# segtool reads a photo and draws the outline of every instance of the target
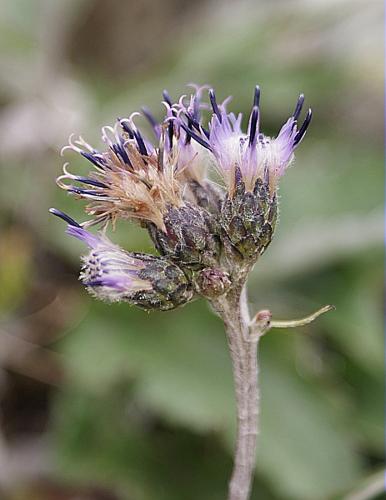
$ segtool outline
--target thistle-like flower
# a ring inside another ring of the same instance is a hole
[[[138,221],[142,227],[146,228],[163,259],[159,264],[168,262],[186,288],[180,301],[159,300],[160,309],[168,309],[171,304],[183,303],[193,297],[188,289],[209,297],[227,292],[242,267],[249,269],[270,243],[275,227],[277,215],[277,190],[278,180],[293,160],[294,151],[304,137],[311,119],[310,109],[300,129],[297,124],[303,106],[304,96],[300,95],[294,113],[284,124],[276,138],[267,137],[260,132],[259,87],[255,88],[253,103],[246,132],[241,131],[242,116],[227,112],[228,99],[218,105],[214,90],[209,90],[208,104],[201,101],[205,87],[195,87],[191,97],[183,96],[174,104],[165,90],[163,95],[166,115],[162,122],[158,123],[148,109],[142,109],[151,126],[158,145],[153,145],[134,124],[135,112],[128,118],[119,119],[114,127],[102,127],[102,139],[108,147],[103,151],[96,150],[80,137],[76,140],[71,136],[68,145],[62,149],[62,154],[68,150],[75,151],[91,162],[93,170],[87,177],[71,174],[67,162],[63,168],[63,174],[57,180],[58,185],[74,196],[88,201],[85,212],[91,217],[82,224],[69,223],[68,233],[75,235],[93,248],[92,253],[104,254],[102,270],[106,277],[95,279],[94,294],[107,300],[127,300],[133,304],[134,289],[139,286],[138,293],[145,294],[146,286],[139,277],[143,275],[142,264],[147,269],[156,257],[135,257],[116,247],[103,236],[93,236],[83,228],[97,224],[106,227],[109,222],[114,226],[118,218]],[[201,115],[203,109],[212,111],[207,128],[203,124]],[[90,258],[82,276],[83,282],[93,272]],[[222,186],[217,186],[209,176],[213,169],[222,180]],[[125,271],[118,278],[118,265]],[[114,263],[112,267],[108,263],[110,256]],[[149,301],[154,309],[157,301]],[[65,218],[57,210],[52,212]],[[160,269],[160,277],[166,271]]]
[[[83,264],[80,279],[90,293],[97,298],[109,302],[124,301],[148,310],[152,309],[169,310],[181,305],[191,300],[194,292],[191,285],[180,268],[163,258],[140,253],[129,253],[110,241],[104,234],[95,235],[84,229],[75,221],[65,214],[55,209],[51,209],[51,213],[58,216],[68,223],[67,234],[75,237],[87,244],[90,249],[89,253],[83,257]]]
[[[209,95],[213,113],[207,132],[200,126],[201,138],[216,159],[215,165],[226,186],[227,192],[223,201],[220,218],[224,238],[229,239],[231,246],[227,248],[235,249],[245,258],[254,260],[263,253],[271,241],[277,218],[277,198],[276,194],[278,181],[294,158],[294,151],[304,137],[312,117],[310,108],[300,129],[296,126],[303,106],[304,96],[300,95],[293,114],[284,124],[276,138],[271,138],[260,133],[260,88],[256,85],[252,110],[250,114],[247,131],[243,133],[241,128],[242,114],[236,116],[226,111],[226,101],[218,106],[214,91],[210,90]]]
[[[259,87],[255,88],[252,108],[245,133],[242,128],[242,116],[227,112],[228,99],[218,104],[214,91],[210,89],[208,103],[201,101],[205,87],[195,87],[191,97],[183,96],[174,104],[166,91],[163,95],[166,115],[160,124],[146,108],[143,113],[150,123],[156,140],[156,146],[142,134],[134,123],[135,113],[127,118],[119,119],[115,127],[102,127],[102,138],[108,147],[103,151],[96,150],[81,138],[76,140],[71,137],[68,145],[61,151],[74,150],[92,163],[94,170],[87,177],[71,174],[66,163],[57,184],[74,196],[88,201],[86,209],[89,219],[80,225],[67,215],[55,209],[50,211],[68,223],[67,233],[86,243],[91,249],[85,260],[79,279],[93,295],[108,302],[123,301],[148,309],[169,310],[186,303],[200,295],[206,297],[224,322],[232,361],[236,394],[238,430],[234,467],[229,487],[229,500],[248,500],[255,460],[258,406],[257,375],[257,345],[259,337],[272,327],[284,327],[306,324],[332,308],[328,306],[299,321],[271,321],[271,311],[262,311],[250,319],[244,284],[253,265],[271,242],[277,219],[277,197],[278,181],[293,160],[295,150],[303,139],[311,120],[311,109],[307,113],[302,125],[297,127],[305,96],[300,95],[293,114],[284,124],[276,138],[267,137],[260,132]],[[149,233],[160,256],[127,252],[111,242],[105,234],[108,223],[114,226],[118,218],[138,221]],[[97,224],[102,225],[102,231],[96,236],[85,228]],[[201,114],[203,110],[211,112],[207,127],[203,123]],[[216,184],[211,177],[211,170],[221,179],[221,185]]]

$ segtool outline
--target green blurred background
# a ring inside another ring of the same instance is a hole
[[[250,309],[270,308],[277,319],[301,317],[329,302],[338,309],[299,331],[272,331],[262,339],[260,352],[261,425],[253,500],[308,500],[381,498],[383,459],[383,340],[382,335],[383,259],[383,192],[382,41],[383,15],[381,2],[334,0],[261,1],[149,0],[1,0],[0,143],[1,157],[0,218],[0,499],[13,500],[224,500],[232,463],[235,423],[231,368],[221,324],[201,299],[174,312],[148,314],[124,305],[106,305],[92,301],[77,281],[82,244],[64,235],[64,224],[48,215],[48,207],[55,206],[83,221],[82,204],[66,196],[54,184],[63,162],[58,153],[72,131],[100,147],[100,127],[145,105],[161,116],[161,91],[166,87],[174,98],[187,91],[186,82],[211,83],[221,99],[232,93],[231,109],[249,112],[255,83],[261,84],[263,131],[274,134],[292,110],[301,90],[314,111],[314,120],[291,168],[281,182],[281,217],[275,240],[250,276]],[[150,250],[148,236],[135,225],[119,224],[113,239],[132,250]],[[87,162],[69,155],[73,171],[87,172]]]

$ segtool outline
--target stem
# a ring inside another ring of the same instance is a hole
[[[256,458],[256,450],[258,427],[258,375],[257,352],[258,341],[249,341],[249,327],[250,321],[247,304],[246,287],[231,291],[225,296],[220,297],[212,302],[214,308],[224,322],[233,368],[233,372],[237,409],[237,437],[233,471],[229,486],[229,493],[228,500],[248,500],[250,493]]]

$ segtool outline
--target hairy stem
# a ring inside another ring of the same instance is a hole
[[[234,290],[214,301],[213,306],[224,322],[233,368],[233,372],[237,409],[237,437],[233,471],[229,486],[229,493],[228,500],[247,500],[250,494],[256,455],[256,449],[258,426],[258,373],[257,354],[258,340],[250,341],[249,325],[250,321],[247,304],[246,292],[245,287]]]

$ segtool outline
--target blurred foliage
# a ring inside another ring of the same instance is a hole
[[[269,307],[277,318],[302,316],[326,303],[335,303],[337,310],[298,332],[271,332],[260,342],[261,424],[253,500],[314,500],[343,498],[377,476],[383,464],[382,213],[383,190],[381,92],[383,77],[381,61],[382,18],[379,3],[352,0],[242,1],[127,2],[95,0],[2,0],[0,77],[1,171],[0,309],[3,314],[0,336],[0,484],[12,500],[54,499],[223,500],[231,467],[235,428],[231,368],[221,324],[202,300],[174,312],[149,314],[121,305],[109,306],[92,301],[76,282],[81,245],[64,234],[63,225],[47,216],[48,206],[57,206],[82,220],[82,207],[59,191],[53,183],[61,168],[60,149],[72,131],[97,144],[99,127],[146,105],[161,114],[160,93],[165,86],[173,96],[186,92],[184,85],[192,81],[214,85],[220,98],[233,94],[232,108],[248,113],[254,84],[261,85],[263,131],[274,134],[292,109],[300,90],[315,111],[312,126],[281,186],[281,214],[279,228],[269,251],[258,263],[250,281],[251,310]],[[114,239],[131,250],[150,250],[147,234],[134,225],[119,224]],[[34,383],[46,397],[19,401]],[[71,157],[72,170],[86,170],[87,165]],[[31,483],[30,478],[47,477],[47,483]],[[26,466],[25,456],[33,456],[34,467]]]

